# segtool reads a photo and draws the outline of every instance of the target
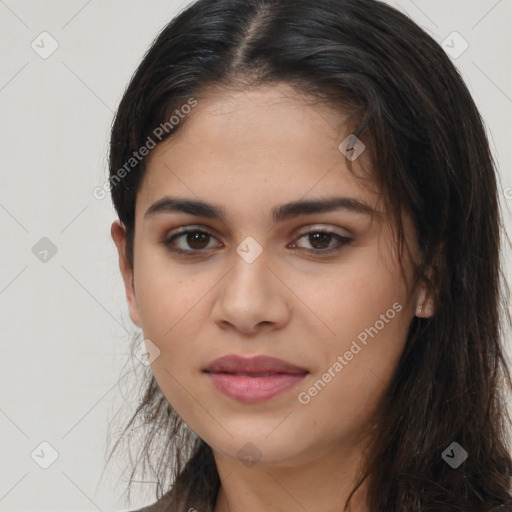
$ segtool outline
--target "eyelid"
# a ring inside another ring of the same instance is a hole
[[[164,240],[168,240],[173,237],[180,234],[185,234],[197,231],[204,232],[217,238],[216,230],[208,226],[198,224],[194,224],[180,227],[165,233]],[[312,232],[324,232],[338,235],[344,238],[349,238],[353,236],[353,233],[345,228],[346,233],[340,233],[333,231],[336,228],[329,226],[318,224],[313,224],[301,229],[293,236],[296,238]]]
[[[303,230],[301,229],[296,236],[301,236],[313,232],[324,232],[328,233],[335,234],[344,238],[350,238],[355,235],[349,230],[345,228],[336,227],[327,225],[319,224],[312,224],[314,225],[309,225]],[[339,230],[343,229],[346,233],[340,233],[335,230]]]
[[[352,235],[346,235],[336,232],[333,227],[317,224],[308,226],[294,236],[292,242],[293,248],[303,252],[320,256],[342,251],[343,247],[353,241]],[[176,239],[187,234],[198,232],[205,234],[212,238],[218,240],[217,236],[214,234],[215,230],[209,227],[198,225],[186,225],[171,231],[164,236],[161,243],[174,253],[192,256],[205,254],[212,248],[208,248],[196,250],[184,250],[177,247],[170,248],[171,244]],[[296,247],[296,242],[307,236],[316,233],[324,233],[338,239],[338,243],[332,247],[325,249],[312,249]],[[218,242],[223,246],[222,242]]]
[[[181,226],[175,229],[166,232],[163,238],[167,240],[177,235],[190,233],[191,232],[203,232],[208,234],[217,238],[216,231],[215,229],[208,226],[198,224],[189,225]]]
[[[176,239],[187,234],[192,233],[198,232],[203,233],[209,236],[218,240],[218,237],[214,234],[215,230],[209,227],[198,225],[186,225],[166,233],[163,237],[161,241],[164,245],[168,245]],[[182,251],[183,252],[193,252],[199,254],[206,251],[206,249],[201,250],[203,251],[198,250],[194,251]],[[176,249],[177,253],[182,250]]]
[[[325,228],[321,229],[317,228],[308,230],[301,234],[297,235],[292,243],[292,248],[309,254],[315,256],[325,256],[339,253],[343,250],[345,246],[353,242],[353,238],[342,235],[334,231]],[[310,234],[322,233],[329,235],[337,241],[336,245],[323,249],[312,249],[297,247],[297,242],[304,238],[307,238]]]

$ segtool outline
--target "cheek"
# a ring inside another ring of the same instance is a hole
[[[156,271],[157,266],[147,266],[139,275],[138,303],[144,337],[150,339],[159,349],[158,357],[151,363],[151,370],[160,388],[168,401],[187,422],[187,411],[192,410],[198,405],[190,398],[194,383],[189,380],[199,364],[197,356],[201,348],[197,346],[201,327],[200,316],[208,313],[204,310],[207,306],[204,296],[209,288],[200,284],[198,279],[185,279],[174,271]]]
[[[323,300],[315,303],[322,306],[321,314],[328,319],[330,329],[336,334],[323,337],[313,354],[316,359],[315,371],[298,391],[297,398],[307,426],[314,431],[320,421],[329,432],[325,436],[345,434],[355,426],[361,426],[366,422],[381,400],[387,386],[395,372],[407,338],[408,327],[400,289],[392,280],[363,280],[353,273],[351,278],[343,281],[353,292],[345,294],[338,283],[322,293]]]
[[[150,248],[145,251],[141,251],[137,264],[134,282],[137,299],[137,303],[144,333],[148,337],[153,336],[157,339],[163,339],[172,332],[182,319],[200,302],[201,298],[206,292],[206,283],[192,275],[189,267],[188,271],[180,265],[172,264],[165,252],[159,249]]]
[[[318,324],[316,337],[312,331],[310,337],[318,341],[314,352],[318,362],[316,380],[320,379],[317,388],[322,390],[325,382],[330,389],[319,402],[325,403],[332,399],[341,400],[347,403],[357,402],[355,408],[364,407],[363,402],[367,399],[372,403],[393,375],[406,341],[410,320],[406,312],[406,290],[399,270],[390,271],[390,266],[372,257],[361,257],[356,264],[338,267],[323,278],[303,278],[301,288],[297,294],[307,298],[307,305],[324,324]]]
[[[404,311],[407,298],[406,290],[399,272],[391,272],[389,267],[375,259],[361,257],[352,264],[334,266],[327,272],[315,275],[304,273],[295,280],[294,292],[325,326],[325,334],[337,339],[351,338],[378,322],[380,327],[381,315],[386,315],[384,319],[387,330],[393,324],[392,329],[404,330],[402,325],[394,319],[405,316],[399,315],[397,309]],[[394,321],[388,323],[388,318]]]
[[[185,373],[193,372],[199,364],[198,356],[205,347],[201,345],[200,333],[210,314],[212,289],[222,276],[217,270],[213,270],[199,273],[192,265],[179,265],[169,262],[165,255],[148,254],[148,259],[140,258],[138,270],[135,275],[135,283],[138,306],[144,337],[149,339],[159,348],[160,356],[152,365],[158,384],[164,383],[164,388],[173,389],[177,384],[170,375],[182,380]]]

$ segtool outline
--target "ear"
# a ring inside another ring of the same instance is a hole
[[[434,315],[436,308],[433,280],[434,271],[432,267],[426,272],[426,278],[422,279],[418,286],[416,301],[416,311],[415,316],[421,318],[429,318]]]
[[[124,282],[130,317],[134,324],[140,328],[141,324],[138,309],[134,287],[133,270],[126,255],[126,231],[124,226],[118,219],[111,225],[111,235],[117,248],[119,257],[119,266]]]

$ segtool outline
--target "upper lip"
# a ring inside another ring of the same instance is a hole
[[[206,367],[205,371],[212,373],[275,373],[298,374],[302,374],[309,373],[307,369],[294,365],[278,358],[262,355],[252,357],[248,358],[237,355],[227,355],[214,360]]]

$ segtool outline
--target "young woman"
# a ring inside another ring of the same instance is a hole
[[[146,394],[124,431],[140,420],[143,436],[141,463],[149,463],[157,485],[157,502],[143,511],[233,511],[481,512],[512,510],[512,470],[506,402],[511,383],[500,334],[505,311],[500,268],[500,226],[495,169],[479,112],[458,73],[439,45],[402,13],[376,0],[199,0],[177,16],[157,37],[134,75],[122,99],[112,129],[109,185],[119,219],[112,226],[132,321],[141,330],[134,352],[146,352]]]

